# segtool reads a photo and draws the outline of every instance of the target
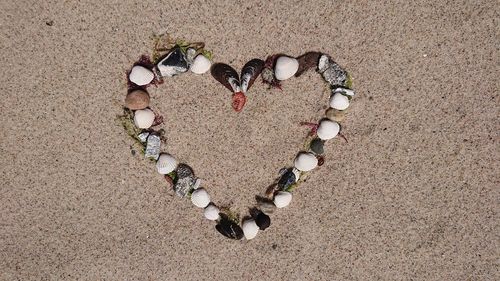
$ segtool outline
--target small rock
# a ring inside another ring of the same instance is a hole
[[[177,47],[158,63],[157,66],[159,72],[162,77],[171,77],[188,71],[189,66],[185,55],[180,48]]]
[[[190,177],[194,177],[194,172],[191,167],[186,164],[182,163],[180,164],[179,164],[176,170],[176,173],[179,178]]]
[[[258,204],[258,208],[263,212],[267,214],[273,214],[276,209],[276,207],[273,202],[263,201],[259,201]]]
[[[324,141],[318,138],[315,138],[310,144],[310,150],[314,153],[318,155],[320,155],[324,153]]]
[[[192,168],[185,164],[182,163],[178,165],[176,170],[177,180],[175,184],[174,188],[176,195],[182,198],[184,198],[191,190],[196,189],[197,181],[197,180],[194,175]]]
[[[152,71],[145,67],[140,65],[135,65],[132,69],[129,75],[129,80],[133,83],[139,86],[142,86],[147,85],[152,82],[154,78],[154,74]]]
[[[149,106],[150,102],[150,97],[148,93],[146,91],[142,90],[134,90],[127,94],[126,98],[125,99],[125,106],[131,110],[138,110],[143,109]]]
[[[345,111],[338,110],[333,108],[329,108],[326,112],[325,114],[327,118],[334,121],[339,122],[343,121],[345,117]]]
[[[341,87],[339,87],[332,90],[332,94],[336,93],[340,93],[347,96],[352,97],[356,94],[355,93],[353,90]]]
[[[314,68],[318,66],[319,59],[322,54],[318,52],[308,52],[298,57],[297,59],[299,63],[299,67],[296,73],[295,74],[296,77],[298,77],[303,73],[309,69]]]
[[[319,60],[318,65],[318,72],[321,73],[325,81],[327,81],[332,86],[345,86],[348,76],[347,72],[343,69],[334,61],[327,55],[322,55]]]
[[[147,137],[147,142],[145,152],[145,156],[146,158],[150,158],[156,160],[159,158],[160,154],[160,149],[161,141],[160,137],[156,134],[152,134]]]
[[[165,175],[164,177],[167,183],[169,189],[171,189],[173,186],[173,182],[172,178],[168,175]]]
[[[150,133],[146,131],[147,132],[141,132],[141,133],[137,135],[137,138],[143,143],[145,143],[146,142],[148,137],[150,134]]]
[[[292,169],[288,169],[288,171],[287,171],[283,174],[278,182],[278,186],[281,190],[285,190],[286,189],[290,186],[296,183],[296,177],[295,173],[293,173]]]
[[[260,230],[264,230],[270,226],[271,222],[271,220],[269,216],[262,212],[261,212],[256,216],[255,221]]]
[[[196,54],[196,49],[192,48],[188,48],[186,51],[186,56],[185,54],[186,60],[189,66],[191,66],[193,64]]]

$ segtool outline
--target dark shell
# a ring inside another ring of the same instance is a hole
[[[214,78],[232,92],[239,92],[240,90],[240,86],[239,77],[235,69],[230,66],[226,64],[222,63],[215,63],[211,68],[211,73]]]
[[[221,218],[220,222],[216,225],[216,230],[227,238],[239,240],[243,238],[244,234],[243,235],[243,231],[240,226],[229,219],[226,215],[222,214],[221,213]]]
[[[307,70],[312,68],[316,68],[318,64],[320,56],[323,55],[319,52],[308,52],[298,57],[297,58],[297,59],[299,63],[299,67],[296,73],[295,72],[295,77],[298,77],[303,74]]]
[[[323,154],[324,152],[324,141],[318,138],[317,138],[312,141],[311,140],[310,148],[312,152],[318,155]]]
[[[271,222],[271,221],[270,217],[262,212],[261,212],[256,216],[255,221],[258,227],[259,225],[260,230],[264,230],[270,226]]]
[[[278,182],[278,186],[281,190],[285,190],[286,189],[290,186],[296,183],[296,177],[292,170],[293,169],[288,169],[287,172],[286,172],[283,174]]]
[[[185,55],[179,47],[177,47],[167,54],[164,58],[160,59],[157,65],[158,68],[162,68],[164,72],[160,69],[161,76],[166,76],[170,77],[188,71],[189,66]]]
[[[250,88],[253,84],[255,80],[260,74],[262,71],[264,67],[264,61],[260,59],[252,59],[243,66],[245,67],[242,68],[240,80],[241,86],[241,92],[246,93]]]

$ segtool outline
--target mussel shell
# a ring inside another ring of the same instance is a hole
[[[241,86],[241,90],[244,94],[248,91],[262,71],[264,67],[264,61],[260,59],[252,59],[246,63],[242,69],[241,74],[240,80]]]
[[[221,213],[220,216],[221,216],[221,220],[219,222],[216,226],[216,230],[223,235],[228,238],[238,240],[242,239],[244,235],[242,228],[237,224],[230,220],[227,216],[227,215]]]
[[[317,67],[320,57],[323,54],[319,52],[308,52],[298,57],[297,58],[297,59],[299,63],[299,67],[296,73],[295,72],[295,77],[298,77],[303,73],[309,69]]]
[[[232,92],[235,93],[240,91],[240,84],[238,75],[235,69],[228,65],[223,63],[215,63],[211,68],[211,73],[214,78]]]

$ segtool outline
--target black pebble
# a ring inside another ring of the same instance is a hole
[[[294,173],[293,173],[292,169],[288,169],[282,176],[278,182],[278,185],[280,189],[284,190],[296,182],[296,178]]]
[[[324,153],[324,141],[318,138],[316,138],[311,142],[310,147],[311,151],[318,155],[320,155]]]
[[[264,230],[270,226],[271,222],[271,221],[270,217],[262,212],[261,212],[256,216],[255,221],[258,227],[259,225],[260,230]]]

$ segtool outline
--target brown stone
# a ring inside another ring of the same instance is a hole
[[[326,112],[325,114],[327,118],[334,121],[339,122],[343,121],[345,117],[345,111],[343,111],[337,110],[333,108],[329,108]]]
[[[131,110],[136,110],[143,109],[149,106],[150,100],[149,94],[146,91],[138,89],[140,90],[134,90],[127,94],[127,95],[125,99],[125,106]]]

